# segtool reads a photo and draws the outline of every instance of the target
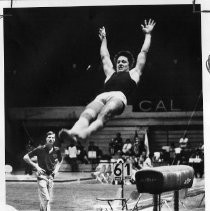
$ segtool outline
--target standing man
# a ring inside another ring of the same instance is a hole
[[[104,127],[105,123],[116,115],[120,115],[124,110],[124,109],[127,104],[127,100],[132,94],[136,89],[143,71],[146,61],[147,54],[149,50],[151,42],[152,32],[155,25],[155,21],[150,19],[149,21],[145,20],[143,25],[141,25],[143,33],[145,34],[144,42],[140,51],[137,57],[137,61],[134,67],[134,59],[132,54],[128,51],[120,51],[114,58],[115,65],[113,66],[108,49],[107,44],[106,32],[103,26],[99,31],[99,36],[101,41],[101,45],[100,52],[103,68],[106,78],[104,84],[104,92],[97,96],[91,103],[87,105],[85,109],[80,116],[79,120],[75,124],[72,129],[68,130],[66,129],[62,129],[59,134],[60,138],[62,139],[67,137],[76,141],[79,139],[85,139],[95,132]]]
[[[46,139],[45,145],[43,145],[39,146],[31,151],[25,155],[23,159],[26,162],[36,169],[37,173],[38,192],[40,200],[40,211],[50,211],[50,199],[52,194],[53,182],[54,177],[58,172],[62,159],[60,149],[54,146],[55,140],[55,133],[51,131],[50,131],[46,133],[45,141]],[[37,163],[34,162],[30,159],[34,156],[37,156]]]

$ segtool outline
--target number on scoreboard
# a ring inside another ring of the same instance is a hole
[[[123,175],[123,179],[131,179],[131,164],[129,163],[116,163],[114,166],[114,174],[115,180],[121,180],[122,178]],[[123,170],[122,168],[123,165]]]

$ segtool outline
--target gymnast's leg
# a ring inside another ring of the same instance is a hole
[[[81,131],[87,129],[90,124],[97,116],[101,110],[104,105],[104,104],[98,101],[92,101],[91,103],[87,105],[85,109],[81,114],[78,120],[70,130],[66,129],[62,129],[59,133],[59,137],[62,139],[65,139],[72,138],[76,141],[79,136],[80,138],[80,135],[79,135]]]
[[[99,113],[96,120],[91,123],[90,125],[79,132],[79,138],[83,139],[84,137],[86,138],[90,136],[93,133],[99,130],[105,126],[103,125],[113,117],[122,113],[124,109],[125,106],[123,102],[118,98],[112,98],[105,104]]]

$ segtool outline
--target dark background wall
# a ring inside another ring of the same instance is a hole
[[[143,100],[152,100],[154,109],[159,100],[163,100],[165,104],[169,105],[172,98],[175,106],[185,110],[192,110],[202,88],[201,73],[201,21],[200,14],[193,14],[191,5],[147,5],[129,6],[72,7],[68,8],[29,8],[5,9],[4,13],[13,15],[4,19],[5,77],[5,101],[7,107],[38,106],[71,106],[86,105],[103,87],[104,74],[101,67],[99,51],[100,43],[98,32],[99,27],[106,26],[109,50],[112,58],[119,50],[126,49],[130,50],[136,57],[143,43],[144,35],[141,30],[141,25],[145,19],[153,18],[157,23],[153,35],[151,48],[140,84],[132,103],[135,111],[139,111],[139,102]],[[202,99],[197,108],[202,111]]]

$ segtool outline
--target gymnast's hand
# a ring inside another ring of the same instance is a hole
[[[142,31],[146,34],[151,34],[151,32],[152,32],[154,27],[156,23],[153,21],[155,20],[149,19],[148,23],[146,19],[144,22],[144,26],[143,24],[141,25],[142,29]]]
[[[103,27],[99,29],[99,35],[101,42],[105,37],[106,39],[106,33],[104,25]]]

